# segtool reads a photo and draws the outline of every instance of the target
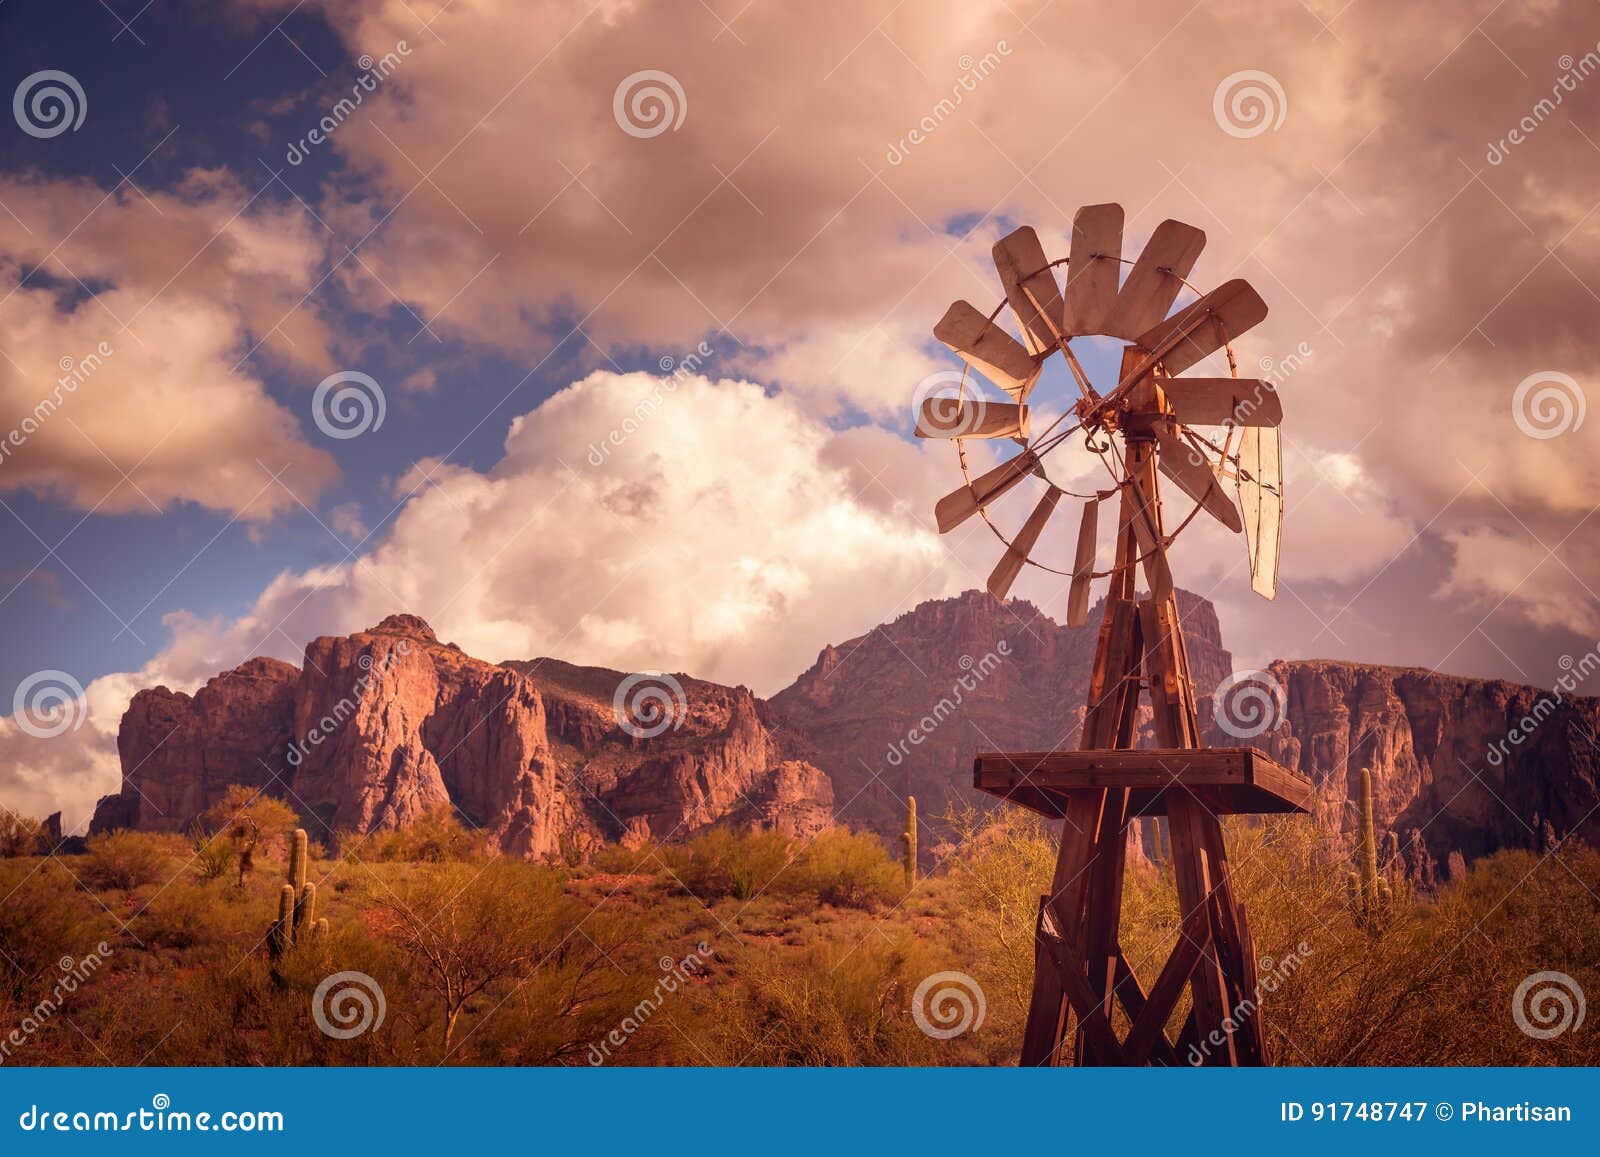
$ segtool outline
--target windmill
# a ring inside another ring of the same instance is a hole
[[[1074,217],[1069,257],[1049,259],[1033,227],[1021,227],[996,243],[992,252],[1005,297],[987,316],[964,300],[952,304],[933,333],[966,361],[957,395],[924,398],[918,411],[917,435],[954,440],[964,482],[934,508],[941,534],[981,517],[1005,547],[987,587],[1004,599],[1025,565],[1068,578],[1067,625],[1085,624],[1093,579],[1110,579],[1078,750],[978,754],[974,786],[1064,822],[1054,882],[1039,907],[1034,988],[1022,1053],[1023,1064],[1267,1063],[1248,922],[1232,890],[1220,814],[1306,811],[1312,785],[1253,748],[1204,748],[1167,551],[1201,513],[1244,537],[1253,590],[1270,599],[1275,594],[1282,520],[1281,402],[1269,381],[1239,377],[1231,342],[1264,319],[1268,308],[1247,281],[1233,280],[1202,294],[1187,281],[1206,242],[1202,230],[1170,219],[1157,226],[1136,261],[1122,257],[1123,209],[1111,204],[1083,207]],[[1121,951],[1117,932],[1129,825],[1135,817],[1167,818],[1183,920],[1173,952],[1148,992]],[[1061,353],[1079,393],[1074,406],[1036,432],[1028,401],[1050,355]],[[1076,493],[1050,477],[1045,458],[1075,435],[1106,466],[1107,487]],[[1071,571],[1052,568],[1032,556],[1064,496],[1084,501]],[[1092,383],[1071,343],[1087,336],[1123,342],[1119,374],[1103,393]],[[1044,491],[1019,530],[1008,536],[991,519],[990,506],[1031,477]],[[1014,441],[1017,453],[974,478],[966,449],[969,439]],[[1119,499],[1115,552],[1106,569],[1096,569],[1100,505]],[[1169,479],[1194,506],[1169,534],[1162,516],[1160,477]],[[1140,690],[1149,691],[1157,749],[1134,750]],[[1179,376],[1221,351],[1230,376]],[[1193,1001],[1173,1043],[1167,1024],[1186,985]],[[1006,401],[981,395],[971,371],[1004,393]],[[1020,341],[998,321],[1008,307],[1018,325]],[[1114,1007],[1121,1007],[1128,1028],[1118,1038]]]

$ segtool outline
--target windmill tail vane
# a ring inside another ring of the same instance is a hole
[[[1172,583],[1165,555],[1173,539],[1201,512],[1244,537],[1253,590],[1270,600],[1276,591],[1283,508],[1280,398],[1267,380],[1239,377],[1231,341],[1264,320],[1268,308],[1249,283],[1238,278],[1202,294],[1186,280],[1206,243],[1203,231],[1172,219],[1160,223],[1135,261],[1122,257],[1123,209],[1117,204],[1083,206],[1074,217],[1069,256],[1049,259],[1033,227],[1020,227],[993,245],[993,257],[1005,296],[988,315],[964,300],[952,303],[932,333],[965,361],[956,392],[919,399],[916,435],[955,442],[964,482],[934,507],[938,530],[947,534],[978,514],[1005,547],[987,585],[994,597],[1005,598],[1025,565],[1070,578],[1068,626],[1086,622],[1090,582],[1106,576],[1119,585],[1141,569],[1153,594],[1165,594]],[[1112,487],[1079,493],[1051,479],[1044,460],[1074,435],[1107,466]],[[1031,557],[1063,496],[1084,502],[1071,571],[1051,567]],[[1074,406],[1036,430],[1028,401],[1051,355],[1061,353],[1079,393]],[[1118,549],[1118,558],[1105,570],[1095,570],[1099,507],[1109,496],[1130,494],[1137,499],[1126,525],[1137,550]],[[1105,337],[1124,342],[1119,377],[1102,393],[1090,379],[1072,346],[1074,338]],[[1043,482],[1043,493],[1019,530],[1007,535],[992,520],[989,507],[1031,477]],[[974,476],[968,461],[968,439],[1014,441],[1020,450],[999,465]],[[1157,475],[1162,475],[1195,504],[1170,535],[1161,531]],[[1219,350],[1226,355],[1229,376],[1179,376]],[[972,372],[1005,395],[982,397]],[[1008,307],[1021,339],[999,322]],[[1196,427],[1219,428],[1217,437],[1204,436]],[[1186,289],[1194,299],[1173,310]]]

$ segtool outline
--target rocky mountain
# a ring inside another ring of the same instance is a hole
[[[351,637],[321,637],[306,646],[304,667],[258,658],[214,678],[193,696],[158,687],[137,693],[122,721],[118,740],[124,775],[121,793],[101,799],[90,829],[184,830],[234,782],[256,786],[284,799],[324,833],[395,829],[436,808],[452,806],[505,853],[534,857],[582,853],[605,840],[669,839],[722,820],[757,823],[805,835],[828,825],[834,805],[827,776],[801,760],[762,721],[757,702],[749,690],[666,676],[668,725],[658,737],[612,708],[614,694],[627,675],[596,668],[577,668],[552,660],[494,664],[467,656],[414,616],[397,615]]]
[[[817,763],[833,777],[840,821],[893,834],[899,831],[906,795],[916,795],[922,816],[937,817],[955,803],[977,801],[970,787],[972,757],[977,750],[1035,750],[1077,746],[1102,609],[1092,608],[1089,626],[1075,630],[1062,627],[1026,600],[997,601],[984,592],[970,591],[952,599],[929,602],[857,638],[825,648],[811,668],[772,699],[772,707],[815,746]],[[1198,692],[1207,695],[1232,669],[1213,606],[1200,597],[1179,590],[1179,608]]]
[[[1317,823],[1333,838],[1350,838],[1361,767],[1373,771],[1375,821],[1384,832],[1390,856],[1399,855],[1425,883],[1458,851],[1467,860],[1507,847],[1545,850],[1571,833],[1600,846],[1600,700],[1504,682],[1454,677],[1426,670],[1326,661],[1277,662],[1265,672],[1284,689],[1284,723],[1248,740],[1231,739],[1215,721],[1207,739],[1214,744],[1249,742],[1312,778],[1318,787]]]
[[[606,840],[671,840],[720,822],[753,823],[805,835],[837,821],[895,836],[910,794],[930,821],[955,804],[988,802],[969,788],[975,751],[1076,746],[1097,631],[1063,628],[1026,601],[1001,603],[977,591],[923,605],[859,637],[826,647],[807,671],[772,699],[687,676],[644,676],[544,659],[490,663],[466,655],[412,615],[393,615],[371,630],[309,643],[302,667],[260,658],[217,676],[193,696],[155,687],[137,694],[120,726],[123,790],[100,801],[92,831],[123,827],[181,831],[234,782],[263,787],[330,832],[393,828],[447,804],[511,855],[581,855]],[[1572,832],[1600,844],[1600,700],[1423,671],[1324,661],[1278,662],[1239,687],[1267,685],[1272,717],[1244,737],[1212,693],[1233,669],[1211,604],[1180,590],[1179,603],[1209,742],[1220,747],[1253,743],[1318,784],[1316,822],[1334,845],[1349,841],[1355,818],[1351,801],[1361,766],[1372,768],[1384,842],[1425,881],[1457,851],[1466,859],[1505,847],[1545,848]]]

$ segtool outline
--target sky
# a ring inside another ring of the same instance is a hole
[[[1600,346],[1600,9],[1591,3],[1241,2],[683,2],[12,0],[0,7],[0,79],[13,97],[0,146],[0,711],[0,803],[78,826],[118,781],[115,730],[131,693],[156,683],[187,691],[254,654],[297,660],[307,640],[410,611],[473,654],[688,672],[772,694],[810,665],[818,651],[932,599],[983,585],[999,545],[977,521],[941,538],[930,511],[961,480],[951,445],[912,438],[913,397],[960,364],[929,332],[950,302],[999,303],[991,244],[1024,223],[1061,257],[1079,205],[1122,203],[1127,257],[1168,217],[1205,230],[1195,285],[1249,279],[1272,313],[1236,343],[1241,373],[1273,377],[1284,400],[1287,509],[1280,588],[1272,603],[1251,595],[1241,540],[1198,520],[1174,550],[1176,581],[1213,599],[1240,668],[1283,656],[1402,664],[1549,686],[1600,639],[1600,556],[1593,524],[1600,419],[1584,420]],[[1064,619],[1064,581],[1029,567],[1013,592]],[[1074,443],[1051,461],[1059,482],[1095,485],[1095,460]],[[1058,366],[1035,394],[1038,423],[1072,401]],[[1057,515],[1038,557],[1067,562],[1074,519]],[[1110,344],[1082,343],[1089,373],[1102,383],[1118,362]],[[1020,490],[995,506],[996,522],[1019,525],[1034,497]]]

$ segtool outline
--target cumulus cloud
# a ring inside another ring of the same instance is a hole
[[[288,468],[310,496],[336,473],[331,457],[305,443],[298,420],[270,397],[243,360],[251,349],[315,369],[325,365],[328,336],[313,310],[295,308],[311,285],[321,251],[302,214],[256,202],[222,174],[197,172],[174,191],[143,198],[126,188],[108,193],[87,182],[26,177],[0,179],[0,275],[13,284],[0,307],[6,333],[0,374],[0,489],[27,488],[81,509],[112,513],[158,510],[173,502],[187,502],[253,519],[267,518],[293,501],[262,469]]]
[[[861,428],[837,434],[791,401],[745,381],[600,372],[575,383],[512,422],[501,460],[484,472],[435,461],[420,463],[398,483],[405,504],[364,557],[345,565],[282,574],[236,619],[167,616],[172,641],[139,672],[106,676],[89,684],[89,721],[70,736],[38,741],[6,721],[0,729],[0,791],[9,802],[49,799],[83,814],[118,782],[110,740],[131,693],[153,683],[191,691],[216,671],[259,653],[298,661],[302,645],[315,635],[355,631],[401,609],[424,616],[444,638],[488,660],[548,656],[624,669],[677,669],[770,694],[793,679],[824,644],[862,632],[927,598],[955,592],[968,575],[913,512],[928,509],[935,478],[920,450],[887,431]]]

